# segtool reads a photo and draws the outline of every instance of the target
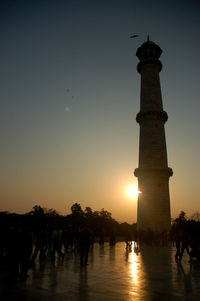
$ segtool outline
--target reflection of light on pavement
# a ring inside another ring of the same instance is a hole
[[[133,250],[129,255],[129,259],[128,261],[130,265],[130,271],[133,282],[137,282],[138,276],[138,259],[136,254]]]

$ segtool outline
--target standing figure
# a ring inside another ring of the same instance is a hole
[[[24,224],[22,224],[19,230],[19,241],[18,239],[19,247],[19,259],[20,275],[20,279],[25,281],[28,276],[28,270],[30,262],[31,255],[32,253],[32,234],[28,226]]]
[[[178,232],[176,233],[174,238],[176,247],[176,252],[175,259],[177,260],[181,260],[181,236],[180,232],[176,231]]]
[[[189,240],[189,238],[187,233],[184,233],[182,236],[182,242],[180,254],[180,260],[181,260],[183,256],[184,250],[186,250],[190,258]]]
[[[56,226],[52,233],[52,241],[53,245],[52,252],[52,259],[55,260],[55,253],[57,252],[60,258],[64,259],[64,253],[62,251],[62,239],[63,235],[62,234],[62,230],[57,228]]]
[[[86,267],[88,260],[88,254],[91,241],[92,233],[91,228],[90,230],[89,225],[84,225],[80,232],[80,241],[79,239],[80,247],[80,262],[81,266],[85,265]]]

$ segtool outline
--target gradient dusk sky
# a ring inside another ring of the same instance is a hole
[[[168,153],[168,164],[175,172],[170,181],[171,214],[174,218],[182,209],[189,215],[200,210],[199,193],[199,166],[200,132],[199,128],[200,100],[199,94],[200,78],[200,2],[196,0],[168,1],[101,0],[94,1],[78,0],[0,0],[0,57],[1,61],[0,68],[1,83],[0,94],[0,135],[1,139],[0,158],[0,211],[23,213],[31,210],[34,205],[55,209],[61,214],[69,214],[72,203],[79,202],[83,209],[88,205],[94,210],[104,209],[112,212],[113,217],[119,221],[136,222],[137,201],[127,197],[125,191],[128,185],[137,185],[137,179],[132,173],[138,165],[139,143],[139,126],[134,118],[139,111],[140,93],[140,76],[136,70],[138,60],[135,54],[137,49],[146,39],[148,33],[151,40],[160,46],[163,51],[161,59],[163,66],[160,76],[164,110],[168,113],[169,119],[165,125]],[[139,38],[129,39],[132,34],[139,34]]]

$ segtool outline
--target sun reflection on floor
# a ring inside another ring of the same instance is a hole
[[[132,244],[131,249],[129,249],[129,252],[128,261],[130,265],[130,272],[132,280],[135,284],[137,283],[138,279],[138,256],[134,251],[134,247]]]

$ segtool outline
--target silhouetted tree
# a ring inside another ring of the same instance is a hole
[[[50,216],[48,217],[52,217],[59,216],[58,212],[55,210],[51,208],[52,209],[44,208],[43,207],[44,213],[44,214]]]
[[[100,212],[100,217],[107,220],[111,220],[112,218],[112,214],[109,212],[105,210],[104,209],[103,207]]]
[[[37,205],[35,205],[31,211],[28,213],[31,215],[40,217],[44,216],[44,210],[41,206]]]
[[[80,204],[76,203],[71,206],[72,215],[83,215],[83,211]]]
[[[91,208],[92,207],[86,207],[84,212],[86,217],[92,217],[93,216],[93,212]]]

